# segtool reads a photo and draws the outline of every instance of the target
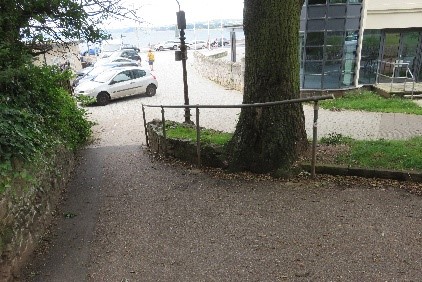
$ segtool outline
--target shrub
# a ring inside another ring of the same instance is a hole
[[[40,157],[49,150],[61,146],[73,150],[85,143],[91,134],[91,123],[86,118],[86,111],[78,107],[75,100],[62,87],[69,78],[71,73],[61,71],[55,67],[37,67],[30,64],[26,64],[19,68],[2,70],[0,74],[0,175],[4,176],[10,169],[10,164],[15,159],[27,162],[31,162]]]

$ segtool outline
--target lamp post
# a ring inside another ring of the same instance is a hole
[[[180,30],[180,40],[181,44],[180,47],[180,51],[176,50],[175,53],[175,57],[176,61],[182,60],[183,77],[184,89],[184,104],[189,105],[188,87],[187,80],[186,59],[187,61],[187,50],[185,42],[185,33],[186,25],[185,12],[180,10],[180,5],[178,0],[176,0],[180,11],[176,12],[178,29]],[[190,115],[190,110],[187,106],[185,109],[185,123],[192,123],[190,119],[191,113]]]

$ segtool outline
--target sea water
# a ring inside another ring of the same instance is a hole
[[[119,33],[115,32],[111,32],[112,39],[102,43],[103,47],[108,44],[111,45],[119,46],[123,44],[132,45],[142,49],[148,48],[165,41],[179,39],[180,35],[176,34],[176,30],[137,30],[135,29],[130,32],[123,32]],[[185,31],[185,41],[188,42],[196,40],[203,40],[212,43],[214,40],[224,38],[230,39],[230,30],[226,29],[189,29]],[[243,31],[236,31],[236,40],[244,40],[244,35]],[[81,44],[80,49],[87,50],[87,43]],[[90,48],[97,46],[100,44],[90,44]]]

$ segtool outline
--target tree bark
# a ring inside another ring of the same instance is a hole
[[[243,103],[248,104],[287,100],[300,97],[299,56],[299,35],[300,13],[304,0],[244,0],[245,65],[245,75],[244,98]],[[258,108],[248,108],[242,109],[234,135],[229,146],[229,165],[232,170],[246,170],[258,173],[266,173],[281,169],[288,171],[307,145],[307,138],[304,123],[304,116],[302,104],[290,104],[281,106]]]

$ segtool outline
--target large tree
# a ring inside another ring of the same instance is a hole
[[[125,8],[122,4],[122,0],[12,0],[0,0],[0,50],[2,54],[12,51],[11,55],[23,52],[32,55],[38,55],[49,51],[52,42],[66,44],[73,41],[83,40],[94,42],[98,40],[106,38],[107,34],[101,30],[101,24],[110,18],[121,19],[132,19],[137,21],[136,11]],[[14,57],[8,58],[9,62]]]
[[[244,0],[245,65],[244,104],[271,102],[299,98],[300,94],[299,59],[299,35],[300,13],[304,0]],[[288,171],[301,153],[307,147],[307,138],[304,125],[304,115],[301,103],[280,106],[257,108],[243,108],[233,137],[230,144],[230,167],[234,170],[247,170],[259,173],[264,173],[279,170]]]

